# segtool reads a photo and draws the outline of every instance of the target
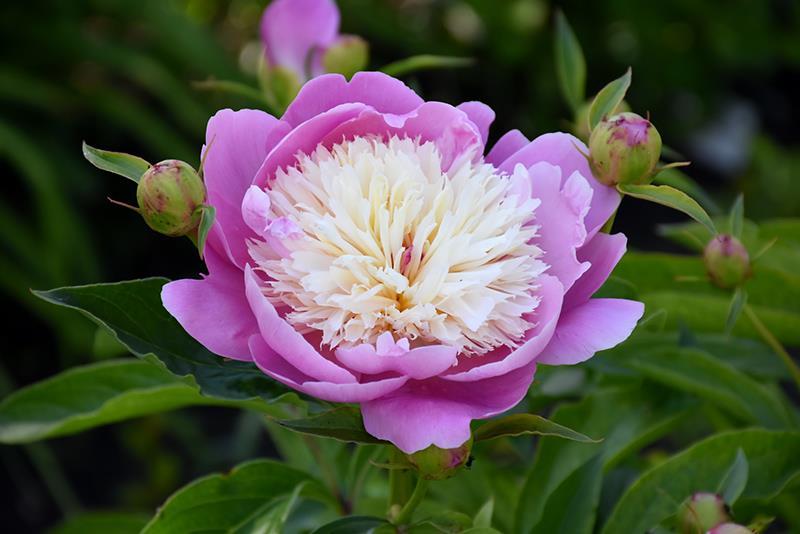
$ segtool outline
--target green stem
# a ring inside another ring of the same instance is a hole
[[[419,477],[413,492],[411,496],[400,511],[398,515],[394,518],[394,524],[400,526],[410,523],[414,512],[417,507],[422,501],[427,491],[428,481],[421,477]]]
[[[783,361],[786,366],[789,370],[799,390],[800,388],[800,368],[780,342],[763,323],[749,305],[745,305],[744,308],[745,313],[763,339]]]
[[[412,476],[410,471],[405,469],[391,469],[389,472],[389,495],[388,508],[390,516],[393,510],[399,510],[401,506],[409,500],[412,489]],[[394,447],[390,447],[389,463],[393,465],[401,465],[406,462],[405,457],[402,452]]]
[[[618,209],[617,209],[606,222],[601,229],[601,232],[604,233],[610,234],[614,222],[618,211]]]

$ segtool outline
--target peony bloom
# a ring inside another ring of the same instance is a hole
[[[326,52],[339,47],[345,54],[349,46],[363,44],[359,37],[339,34],[340,14],[334,0],[274,0],[264,11],[261,22],[261,37],[270,67],[278,67],[292,74],[298,84],[329,71],[325,66]],[[331,58],[333,63],[342,63],[341,59]]]
[[[626,339],[643,313],[642,303],[615,299],[591,299],[626,250],[626,236],[598,232],[620,203],[619,193],[592,178],[580,141],[564,133],[546,134],[530,142],[517,130],[505,134],[484,157],[485,143],[494,112],[478,101],[454,106],[424,101],[400,81],[380,73],[362,72],[348,82],[340,75],[323,75],[306,84],[280,120],[258,110],[220,111],[208,122],[205,174],[209,202],[218,214],[205,251],[209,274],[201,280],[179,280],[165,285],[162,295],[164,305],[193,337],[220,356],[254,362],[266,374],[296,390],[329,401],[360,404],[366,430],[410,453],[429,447],[457,448],[470,438],[470,422],[509,410],[525,396],[538,364],[575,364]]]

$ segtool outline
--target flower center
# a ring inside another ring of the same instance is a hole
[[[319,147],[311,155],[299,155],[297,165],[278,172],[268,186],[270,233],[277,244],[252,241],[249,249],[258,267],[271,278],[263,291],[277,306],[286,306],[285,319],[303,331],[321,330],[323,344],[333,347],[375,342],[382,332],[410,340],[411,347],[434,343],[454,346],[468,354],[481,354],[500,346],[516,347],[531,327],[530,316],[540,302],[535,294],[537,278],[548,266],[540,260],[541,250],[531,242],[539,228],[532,221],[539,201],[514,194],[513,179],[484,162],[459,161],[444,173],[440,153],[433,143],[394,137],[386,141],[376,137],[359,137],[328,148]]]

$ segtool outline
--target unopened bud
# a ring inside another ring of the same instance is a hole
[[[724,523],[717,526],[708,531],[708,534],[753,534],[753,531],[744,526],[733,523]]]
[[[706,533],[711,529],[729,520],[728,514],[723,500],[720,496],[712,493],[697,493],[693,495],[682,505],[678,515],[680,523],[680,532],[684,534],[695,534],[699,532]]]
[[[284,110],[294,99],[297,95],[301,87],[301,81],[296,73],[292,70],[284,67],[277,66],[267,68],[268,73],[267,78],[268,90],[281,110]]]
[[[157,232],[170,236],[178,236],[187,235],[199,225],[201,217],[201,211],[197,209],[205,202],[206,193],[203,181],[194,169],[186,163],[178,160],[165,160],[150,167],[141,178],[137,190],[137,200],[140,212],[148,226]]]
[[[599,123],[592,132],[589,140],[590,162],[595,177],[605,185],[628,184],[649,184],[655,174],[661,151],[662,144],[660,135],[650,121],[634,113],[624,112],[613,116]]]
[[[727,234],[720,234],[713,238],[705,248],[703,256],[706,270],[712,282],[719,287],[725,289],[737,287],[749,278],[751,274],[749,255],[743,244],[736,238]]]
[[[343,75],[348,78],[367,67],[369,60],[369,46],[367,42],[358,36],[348,35],[343,35],[334,44],[327,49],[322,59],[324,70],[329,73],[338,73]]]
[[[473,442],[472,437],[458,448],[448,449],[442,449],[432,445],[432,446],[407,456],[408,461],[418,472],[421,477],[428,480],[440,480],[449,478],[455,475],[459,469],[468,463]]]

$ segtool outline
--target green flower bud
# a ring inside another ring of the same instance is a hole
[[[680,524],[679,529],[682,534],[695,534],[699,532],[706,533],[711,529],[729,520],[728,514],[723,500],[720,496],[712,493],[696,493],[689,498],[681,507],[678,516]]]
[[[407,460],[418,472],[421,477],[428,480],[441,480],[449,478],[455,475],[461,467],[468,463],[473,442],[472,436],[470,439],[458,448],[450,449],[442,449],[432,445],[432,446],[407,456]]]
[[[293,70],[286,68],[278,66],[274,67],[268,67],[267,82],[268,86],[268,90],[277,105],[281,110],[285,110],[297,95],[302,85],[300,80],[297,75]]]
[[[140,179],[137,190],[137,201],[141,215],[150,228],[160,233],[170,236],[180,236],[189,234],[198,227],[201,217],[201,211],[197,209],[205,202],[206,194],[203,181],[194,169],[186,163],[178,160],[165,160],[150,167]]]
[[[596,126],[589,139],[590,163],[595,177],[605,185],[628,184],[649,184],[655,174],[661,151],[661,136],[650,121],[634,113],[623,112],[606,119]]]
[[[751,276],[751,267],[747,250],[737,238],[727,234],[719,234],[709,242],[704,251],[703,257],[707,273],[714,284],[723,289],[738,287]]]
[[[753,534],[753,531],[741,525],[733,523],[724,523],[719,525],[708,531],[709,534]]]
[[[364,40],[357,36],[346,35],[339,38],[337,42],[327,49],[322,59],[324,70],[329,73],[338,73],[343,75],[348,78],[352,77],[355,73],[361,71],[368,65],[369,57],[369,44]]]

